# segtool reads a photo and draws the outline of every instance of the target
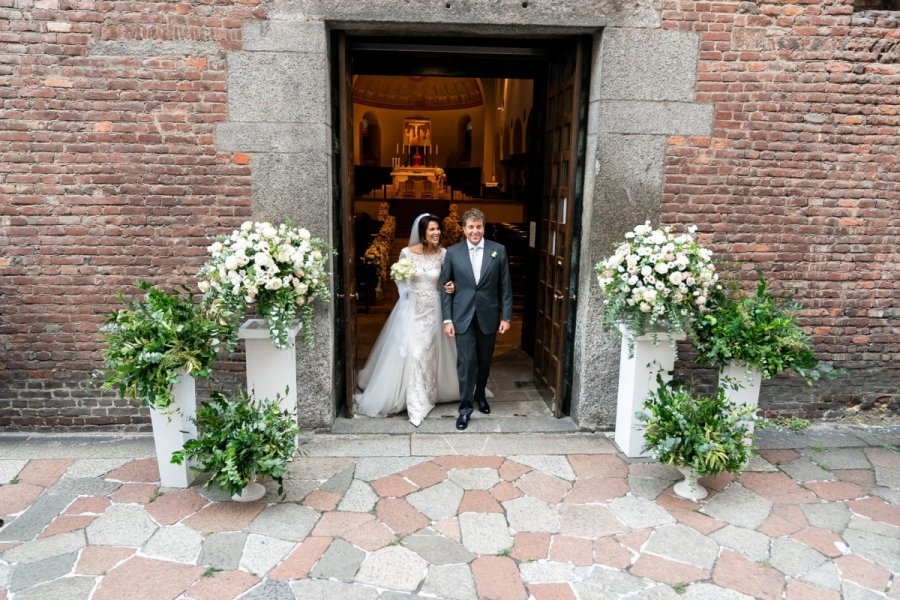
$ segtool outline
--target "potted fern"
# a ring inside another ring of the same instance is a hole
[[[256,501],[265,494],[265,488],[255,481],[259,476],[270,477],[278,483],[278,494],[284,496],[283,480],[289,462],[297,450],[297,439],[300,432],[294,414],[281,408],[278,396],[275,400],[249,398],[241,391],[233,398],[219,391],[211,391],[211,400],[198,407],[193,422],[199,432],[198,438],[185,442],[183,450],[172,454],[172,463],[181,465],[188,459],[201,471],[211,475],[206,487],[217,486],[232,496],[235,501]]]
[[[832,378],[842,372],[816,358],[807,337],[796,322],[796,315],[799,305],[787,299],[783,300],[773,297],[767,289],[767,283],[761,272],[757,271],[759,279],[754,294],[742,294],[734,290],[720,291],[711,298],[711,310],[700,316],[695,327],[693,342],[698,352],[697,363],[714,366],[720,371],[720,385],[732,399],[740,404],[757,405],[762,380],[772,379],[784,371],[793,371],[810,383],[823,377]]]
[[[150,410],[161,482],[165,487],[187,487],[191,481],[189,469],[173,466],[168,459],[174,451],[180,450],[184,442],[196,434],[190,423],[196,404],[195,377],[208,377],[210,367],[218,355],[220,328],[194,301],[193,294],[184,286],[170,294],[154,287],[145,281],[137,285],[144,294],[141,300],[128,300],[121,291],[116,297],[125,305],[108,316],[101,331],[107,346],[100,352],[105,363],[97,375],[102,379],[101,388],[105,390],[116,389],[122,397],[139,401],[148,406]]]
[[[657,374],[657,389],[649,396],[637,417],[644,429],[644,449],[660,462],[675,466],[686,478],[674,486],[676,495],[696,501],[706,497],[708,491],[697,482],[698,477],[724,472],[738,473],[750,457],[751,447],[746,442],[752,437],[747,424],[753,420],[754,407],[737,405],[727,397],[723,388],[718,388],[713,396],[696,396],[680,384],[665,381]]]

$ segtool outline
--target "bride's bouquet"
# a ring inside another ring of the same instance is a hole
[[[222,322],[231,324],[236,337],[237,325],[249,306],[254,305],[259,316],[266,319],[273,344],[278,348],[286,348],[291,342],[288,337],[290,325],[297,318],[303,325],[303,337],[309,344],[312,340],[313,299],[327,299],[329,295],[329,276],[325,269],[328,257],[333,252],[328,244],[319,238],[313,238],[305,228],[295,228],[289,223],[275,226],[270,223],[246,221],[229,236],[219,236],[208,249],[211,257],[198,274],[201,279],[199,287],[213,314]]]
[[[411,279],[415,273],[415,267],[411,260],[407,258],[401,258],[391,266],[390,271],[391,277],[396,281],[405,281]]]

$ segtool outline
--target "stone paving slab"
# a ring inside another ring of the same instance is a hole
[[[107,435],[32,435],[0,434],[0,454],[6,459],[78,459],[85,458],[106,459],[120,457],[130,460],[155,457],[155,449],[152,435],[132,434],[119,436]]]
[[[410,456],[410,439],[406,436],[387,436],[374,434],[368,435],[325,435],[303,438],[309,457],[371,457]]]
[[[298,458],[290,465],[289,498],[279,499],[270,480],[263,501],[239,506],[214,490],[167,490],[150,503],[158,488],[153,460],[139,453],[132,457],[65,457],[56,446],[33,442],[41,461],[4,457],[6,472],[25,472],[35,483],[24,496],[11,488],[21,507],[0,531],[0,591],[0,600],[142,598],[148,593],[175,598],[305,599],[378,600],[508,598],[543,600],[632,597],[653,600],[745,600],[752,597],[820,600],[900,597],[900,523],[897,487],[876,485],[900,473],[900,455],[890,444],[862,447],[863,437],[853,428],[838,429],[830,442],[828,430],[814,428],[786,448],[765,450],[738,479],[728,476],[704,478],[711,495],[699,504],[675,497],[670,487],[680,476],[675,470],[645,459],[629,460],[616,453],[606,434],[483,434],[473,431],[440,435],[421,433],[392,437],[314,435],[309,444],[319,455]],[[790,438],[764,433],[773,447]]]
[[[617,452],[606,434],[596,434],[580,433],[566,435],[533,433],[506,435],[471,433],[443,435],[415,434],[411,436],[411,454],[421,456],[454,455],[495,455],[499,456],[518,455],[606,454]]]

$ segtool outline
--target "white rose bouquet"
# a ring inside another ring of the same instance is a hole
[[[270,223],[247,221],[229,236],[220,236],[208,248],[211,257],[198,274],[201,279],[199,287],[212,313],[222,322],[232,325],[232,343],[236,342],[237,322],[243,318],[248,306],[255,305],[257,314],[266,319],[274,345],[279,348],[289,347],[288,330],[293,320],[298,319],[303,323],[303,337],[309,343],[313,342],[311,322],[313,314],[312,302],[317,298],[325,299],[329,298],[329,276],[325,269],[328,257],[334,251],[323,240],[311,237],[309,230],[294,227],[289,223],[275,226]]]
[[[397,281],[402,281],[411,279],[415,274],[415,267],[411,260],[407,258],[400,258],[397,262],[392,265],[390,269],[391,278]]]
[[[599,284],[604,294],[604,324],[609,330],[617,323],[623,322],[637,335],[642,335],[654,327],[691,332],[696,317],[707,310],[707,303],[711,293],[718,287],[718,278],[710,251],[697,244],[691,235],[697,230],[694,226],[688,227],[688,233],[675,235],[670,226],[652,230],[649,220],[625,235],[625,241],[618,246],[613,255],[597,263],[595,269]]]

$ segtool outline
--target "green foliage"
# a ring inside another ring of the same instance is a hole
[[[278,401],[255,400],[239,392],[237,399],[231,399],[221,392],[212,390],[210,401],[199,406],[193,421],[198,429],[198,438],[186,442],[182,451],[173,453],[171,463],[182,464],[185,458],[197,464],[200,470],[211,475],[207,487],[216,485],[233,495],[238,494],[258,476],[268,476],[278,483],[278,494],[284,495],[283,480],[287,466],[296,449],[296,440],[300,431],[291,412],[281,410]]]
[[[105,363],[99,374],[103,379],[101,386],[104,390],[116,388],[121,396],[142,401],[159,409],[166,409],[174,400],[172,386],[178,382],[177,369],[182,369],[194,377],[207,377],[218,352],[220,327],[193,304],[193,296],[185,286],[173,294],[168,294],[142,281],[137,287],[146,292],[142,301],[128,301],[122,292],[116,296],[125,306],[108,316],[101,331],[108,345],[101,353]]]
[[[773,420],[763,418],[758,420],[757,427],[761,429],[773,429],[788,430],[795,433],[799,433],[809,427],[811,421],[795,417],[779,417]]]
[[[778,300],[767,291],[767,282],[760,271],[755,295],[748,295],[733,291],[719,291],[711,297],[711,311],[700,316],[696,325],[694,344],[698,352],[698,363],[721,367],[732,361],[761,372],[763,379],[772,379],[784,370],[793,370],[810,383],[823,375],[832,378],[843,373],[818,360],[811,349],[808,338],[797,324],[795,315],[799,305],[788,300]]]
[[[660,462],[676,466],[691,466],[700,477],[724,471],[738,472],[750,457],[751,449],[744,440],[751,437],[747,428],[747,421],[753,420],[754,406],[737,407],[726,397],[724,389],[718,388],[713,397],[694,396],[686,389],[676,384],[664,382],[657,374],[658,390],[650,395],[644,406],[644,411],[637,413],[637,417],[643,424],[645,431],[645,444],[643,450],[648,451]]]

